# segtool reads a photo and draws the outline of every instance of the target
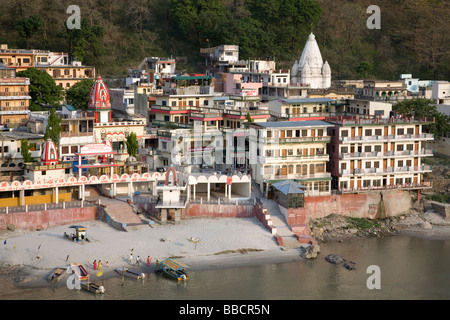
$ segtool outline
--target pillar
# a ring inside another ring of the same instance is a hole
[[[55,196],[55,204],[58,204],[59,200],[59,195],[58,190],[59,192],[58,187],[55,187],[55,192],[54,190],[55,194],[54,192]]]
[[[228,193],[228,199],[231,200],[231,187],[232,185],[231,184],[227,186],[229,188]]]
[[[209,202],[210,198],[210,184],[208,181],[207,186],[207,199]]]
[[[133,196],[133,183],[134,182],[130,181],[128,187],[128,196],[131,197]]]
[[[24,195],[25,191],[26,190],[22,189],[20,191],[20,200],[21,206],[25,206],[25,197]]]
[[[225,184],[225,192],[224,197],[227,198],[227,194],[228,184]]]
[[[114,183],[111,183],[109,195],[111,196],[109,197],[113,197],[114,195]]]
[[[193,198],[195,201],[196,197],[196,184],[194,184],[193,187]]]
[[[167,209],[161,209],[161,223],[165,224],[167,221]]]

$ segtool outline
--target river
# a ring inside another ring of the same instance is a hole
[[[51,300],[55,299],[70,300],[116,300],[120,299],[139,300],[287,300],[312,299],[316,300],[353,299],[363,300],[382,299],[397,299],[408,300],[412,299],[443,300],[450,300],[450,240],[431,240],[408,236],[399,236],[384,238],[361,238],[350,241],[321,244],[321,251],[318,258],[314,260],[262,265],[254,267],[244,267],[214,270],[191,270],[189,279],[185,282],[179,283],[152,273],[142,281],[126,279],[123,284],[119,275],[104,279],[105,294],[97,295],[80,290],[71,290],[60,283],[60,287],[27,289],[16,287],[1,290],[0,299],[16,300],[20,299],[32,300],[36,299]],[[334,265],[325,261],[324,257],[331,252],[356,263],[356,270],[348,270],[341,265]],[[381,289],[368,289],[367,282],[372,273],[367,273],[367,268],[373,264],[379,267]]]

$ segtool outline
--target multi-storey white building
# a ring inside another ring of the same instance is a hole
[[[328,132],[332,140],[328,147],[328,154],[330,154],[330,171],[333,177],[333,187],[343,192],[351,192],[369,190],[400,188],[413,189],[428,187],[429,185],[423,181],[425,172],[431,172],[432,168],[422,162],[422,158],[433,156],[433,151],[425,149],[425,142],[435,139],[433,135],[422,131],[422,126],[430,121],[423,119],[411,119],[407,118],[401,119],[389,118],[379,119],[364,119],[357,117],[350,119],[334,119],[334,126],[329,128]]]
[[[331,174],[326,170],[329,159],[326,149],[330,138],[327,133],[327,129],[333,125],[323,121],[315,120],[313,121],[290,121],[255,123],[250,124],[249,141],[249,159],[252,170],[252,177],[260,186],[262,192],[269,194],[271,184],[282,180],[291,179],[304,185],[308,196],[317,195],[329,195],[331,190]]]

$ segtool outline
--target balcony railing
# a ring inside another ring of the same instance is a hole
[[[317,137],[300,137],[278,138],[270,138],[264,137],[256,139],[259,143],[268,144],[279,144],[294,143],[315,142],[320,142],[327,143],[331,141],[331,137],[329,136],[321,136]]]
[[[382,142],[387,141],[400,141],[404,140],[408,141],[413,140],[433,140],[434,138],[434,134],[428,133],[424,133],[417,135],[413,134],[399,135],[391,135],[381,136],[377,135],[371,136],[367,136],[345,137],[341,137],[341,139],[342,143],[349,142],[371,142],[378,141]]]
[[[433,150],[428,150],[423,149],[419,151],[408,150],[402,151],[375,152],[365,152],[347,153],[343,153],[339,154],[339,159],[344,160],[348,159],[363,158],[377,158],[400,157],[405,157],[414,156],[412,157],[421,156],[433,156]]]
[[[430,181],[424,181],[421,183],[415,183],[399,184],[380,186],[357,187],[351,188],[346,188],[339,190],[343,193],[352,193],[356,192],[373,191],[380,190],[401,189],[419,189],[432,188],[432,182]]]
[[[17,92],[0,92],[0,96],[29,96],[29,92],[27,91],[21,91]]]
[[[341,170],[340,172],[341,176],[370,175],[392,174],[399,173],[417,173],[432,172],[432,166],[426,165],[421,166],[412,166],[396,167],[378,168],[374,168],[360,169],[358,168],[346,170]]]
[[[317,173],[305,175],[293,174],[280,175],[272,174],[264,174],[263,177],[266,180],[284,180],[291,179],[298,180],[319,179],[324,179],[329,178],[331,177],[331,173],[327,172],[322,172],[324,173]]]

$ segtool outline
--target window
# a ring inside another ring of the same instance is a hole
[[[267,157],[271,157],[273,153],[272,154],[272,150],[266,150],[266,155]]]
[[[292,137],[292,130],[286,130],[286,137]]]
[[[377,152],[381,152],[382,148],[382,146],[380,145],[375,145],[374,147],[374,151]]]
[[[411,167],[412,163],[412,161],[410,160],[406,160],[406,166]]]
[[[403,160],[399,160],[398,163],[398,167],[403,167]]]
[[[347,153],[348,153],[348,147],[341,147],[341,152],[342,154]]]
[[[403,151],[404,149],[404,145],[397,145],[397,151]]]
[[[374,168],[379,168],[380,161],[379,163],[379,161],[375,161],[374,164]]]
[[[366,188],[371,186],[371,181],[369,180],[363,180],[363,187],[365,187]]]
[[[318,129],[318,136],[321,137],[323,136],[323,129]]]
[[[365,146],[364,148],[364,152],[371,152],[371,146],[369,145],[370,146]]]
[[[46,171],[44,169],[41,173],[41,175],[46,175]]]
[[[403,128],[399,129],[401,128],[397,129],[397,135],[404,135],[404,129]]]
[[[407,128],[407,134],[414,134],[414,128]]]
[[[365,132],[365,136],[372,136],[372,129],[366,129]]]
[[[371,162],[366,162],[365,164],[365,168],[368,169],[372,168],[371,167]]]
[[[382,129],[375,129],[375,135],[377,136],[381,136],[382,134]]]
[[[78,146],[71,146],[71,153],[77,153],[78,151]]]
[[[297,155],[302,155],[302,149],[297,149]]]
[[[406,150],[412,151],[414,146],[413,144],[407,144],[406,146]]]
[[[69,152],[69,147],[67,146],[63,146],[62,149],[62,154],[68,154]]]
[[[372,183],[373,186],[381,186],[381,180],[377,179],[379,180],[373,180]]]
[[[302,137],[306,137],[307,135],[307,130],[302,130]]]
[[[403,184],[403,179],[402,178],[398,178],[395,180],[395,184],[399,185]]]
[[[411,184],[412,182],[412,178],[408,177],[410,178],[405,178],[405,184]]]
[[[341,170],[346,170],[347,168],[347,163],[341,163]]]
[[[288,149],[287,152],[288,157],[289,156],[293,156],[293,149]]]
[[[348,137],[348,130],[342,130],[341,132],[341,136],[344,137]]]

